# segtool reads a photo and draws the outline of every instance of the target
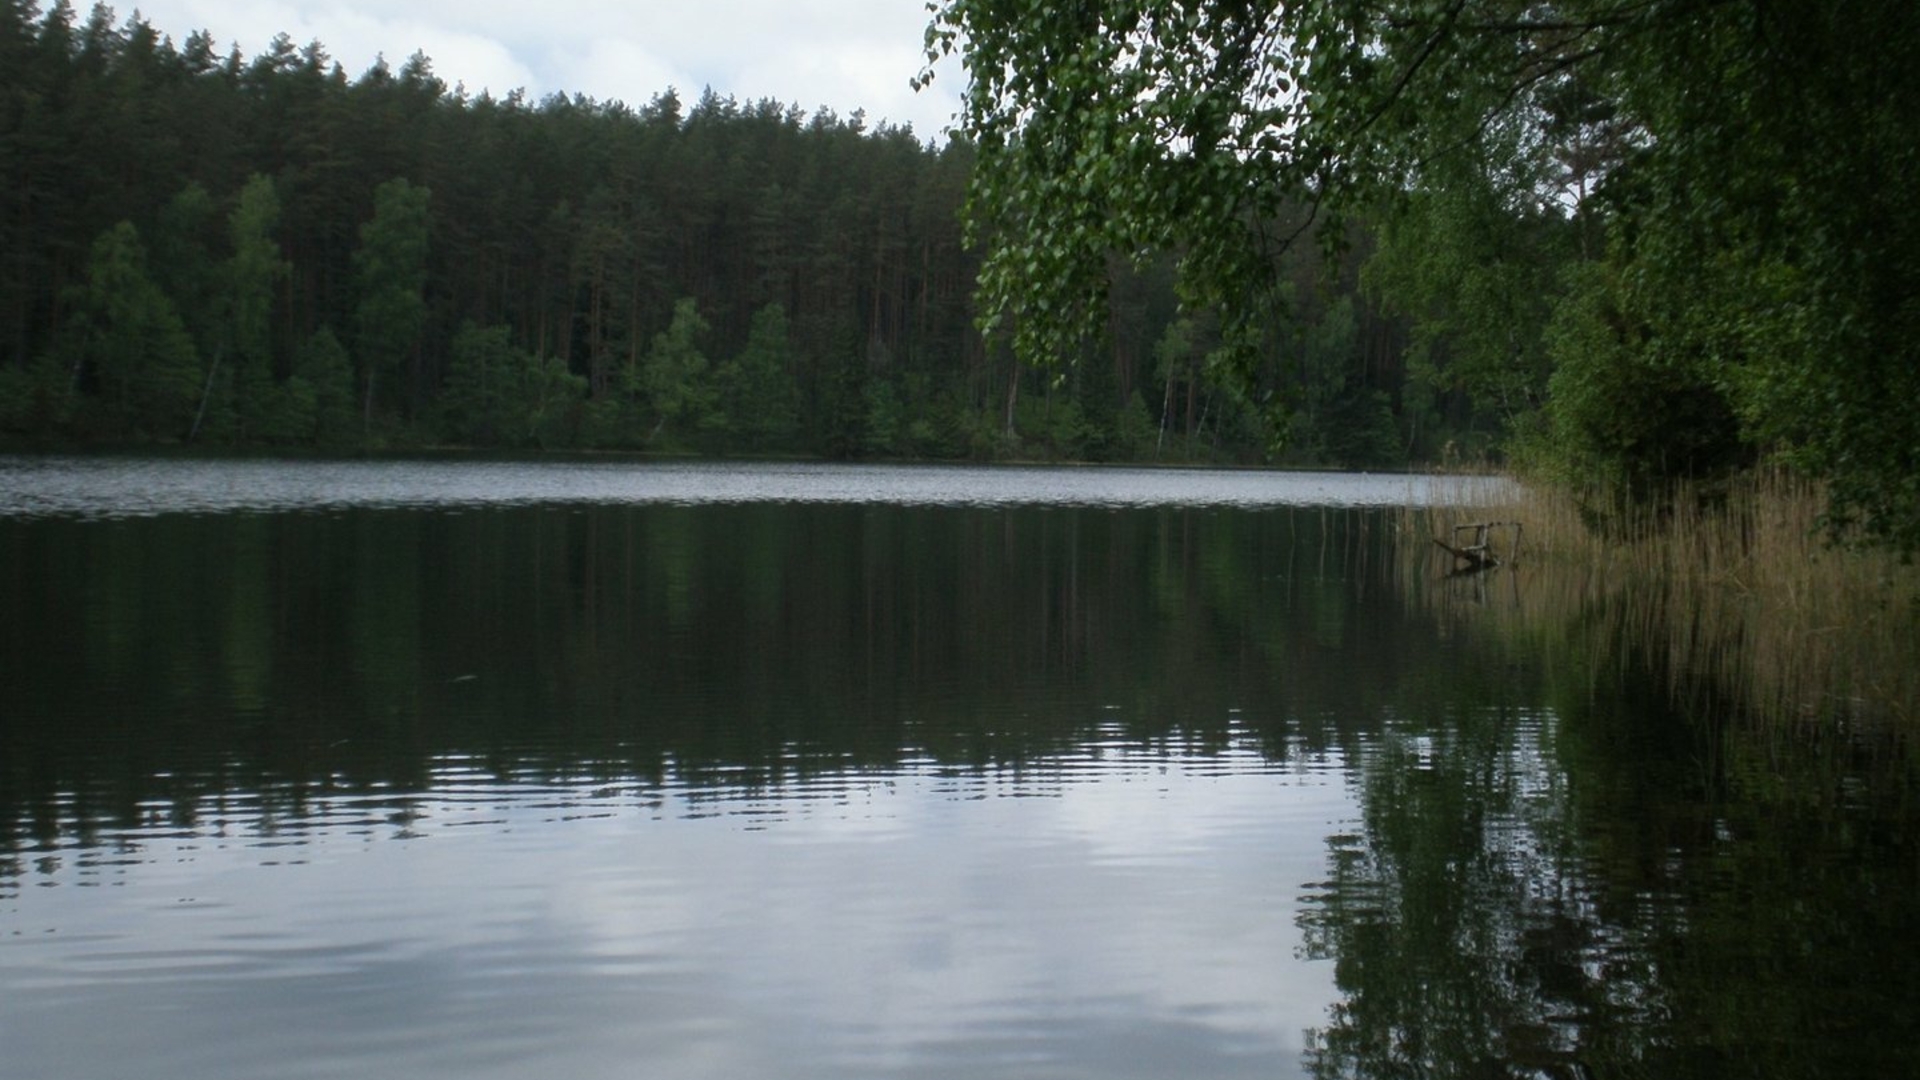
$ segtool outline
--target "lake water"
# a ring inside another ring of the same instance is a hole
[[[1700,694],[1675,707],[1657,643],[1618,640],[1592,612],[1541,611],[1524,574],[1451,580],[1397,549],[1390,508],[1433,497],[1470,498],[1497,481],[1193,471],[514,462],[262,463],[13,458],[0,460],[0,1066],[8,1080],[412,1077],[1648,1077],[1898,1075],[1915,1061],[1920,851],[1909,754],[1891,738],[1754,731]]]

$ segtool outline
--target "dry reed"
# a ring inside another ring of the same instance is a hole
[[[1692,695],[1706,688],[1760,721],[1909,727],[1920,720],[1920,566],[1828,533],[1820,520],[1826,497],[1818,484],[1780,471],[1760,471],[1711,487],[1682,488],[1663,508],[1608,513],[1600,526],[1571,492],[1544,485],[1517,484],[1489,505],[1411,508],[1400,517],[1404,566],[1421,595],[1450,603],[1465,595],[1525,633],[1552,632],[1575,622],[1616,632],[1583,635],[1598,650],[1623,639],[1663,650],[1676,693]],[[1518,521],[1525,527],[1519,556],[1478,583],[1443,576],[1452,559],[1428,538],[1451,537],[1454,524],[1486,520]],[[1490,594],[1510,603],[1484,604]]]

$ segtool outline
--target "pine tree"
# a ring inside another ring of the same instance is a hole
[[[721,390],[719,410],[729,421],[731,431],[743,448],[756,452],[790,446],[800,424],[796,388],[790,369],[794,355],[784,306],[774,302],[762,308],[754,315],[746,344],[735,358],[722,365],[717,375]]]
[[[430,191],[397,177],[376,188],[374,217],[359,229],[360,244],[353,257],[358,299],[355,311],[355,353],[361,369],[363,423],[370,425],[378,393],[399,397],[408,358],[418,340],[428,311],[423,297],[428,249],[428,206]]]
[[[268,177],[256,173],[248,181],[227,221],[232,252],[225,268],[227,327],[234,370],[235,397],[244,435],[283,441],[300,425],[299,417],[286,415],[281,388],[275,377],[272,343],[272,319],[276,287],[290,272],[290,265],[280,257],[280,248],[273,236],[282,210],[274,184]]]
[[[147,273],[147,254],[134,225],[123,221],[100,236],[92,247],[86,285],[80,295],[72,335],[76,344],[75,369],[83,382],[90,380],[99,386],[110,426],[123,433],[170,440],[188,435],[193,412],[202,390],[199,361],[184,324],[174,306]]]
[[[322,447],[340,447],[351,443],[363,428],[356,416],[353,369],[347,351],[330,327],[322,326],[301,348],[296,357],[290,386],[304,388],[296,393],[310,394],[313,403],[312,427],[300,433]]]
[[[686,298],[676,302],[672,321],[666,330],[655,335],[641,369],[641,382],[655,419],[646,441],[653,443],[663,432],[688,433],[709,417],[715,399],[707,377],[708,361],[697,342],[709,329],[694,300]]]

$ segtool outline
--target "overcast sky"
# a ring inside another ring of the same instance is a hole
[[[484,88],[499,96],[523,87],[535,101],[556,90],[642,106],[670,85],[691,105],[705,86],[746,101],[768,97],[812,111],[824,105],[844,116],[864,107],[871,124],[884,120],[910,125],[922,139],[938,138],[955,110],[961,79],[956,65],[947,64],[933,87],[917,94],[907,84],[919,68],[926,13],[923,0],[696,0],[692,2],[577,0],[145,0],[137,5],[140,15],[178,44],[195,30],[208,30],[223,49],[236,43],[248,59],[262,53],[275,34],[285,32],[300,46],[316,39],[356,78],[382,53],[395,68],[416,50],[426,51],[440,79],[476,94]],[[136,5],[117,6],[123,21]]]

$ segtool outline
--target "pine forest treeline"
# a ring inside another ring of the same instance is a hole
[[[1116,266],[1110,332],[1067,372],[1025,370],[978,334],[973,296],[978,264],[957,223],[972,158],[964,142],[935,147],[906,129],[765,101],[742,103],[709,90],[689,106],[670,89],[640,108],[576,97],[473,96],[440,80],[424,54],[350,78],[317,42],[300,48],[284,35],[251,60],[197,32],[177,45],[139,17],[6,0],[0,29],[0,437],[43,443],[247,445],[346,449],[447,445],[861,456],[1253,459],[1288,437],[1295,458],[1361,464],[1402,461],[1477,423],[1470,400],[1434,398],[1416,412],[1405,397],[1405,330],[1374,312],[1346,266],[1343,289],[1314,287],[1322,267],[1302,264],[1297,324],[1273,354],[1273,381],[1288,385],[1297,408],[1291,432],[1265,431],[1263,415],[1210,378],[1208,320],[1180,315],[1166,268]]]

